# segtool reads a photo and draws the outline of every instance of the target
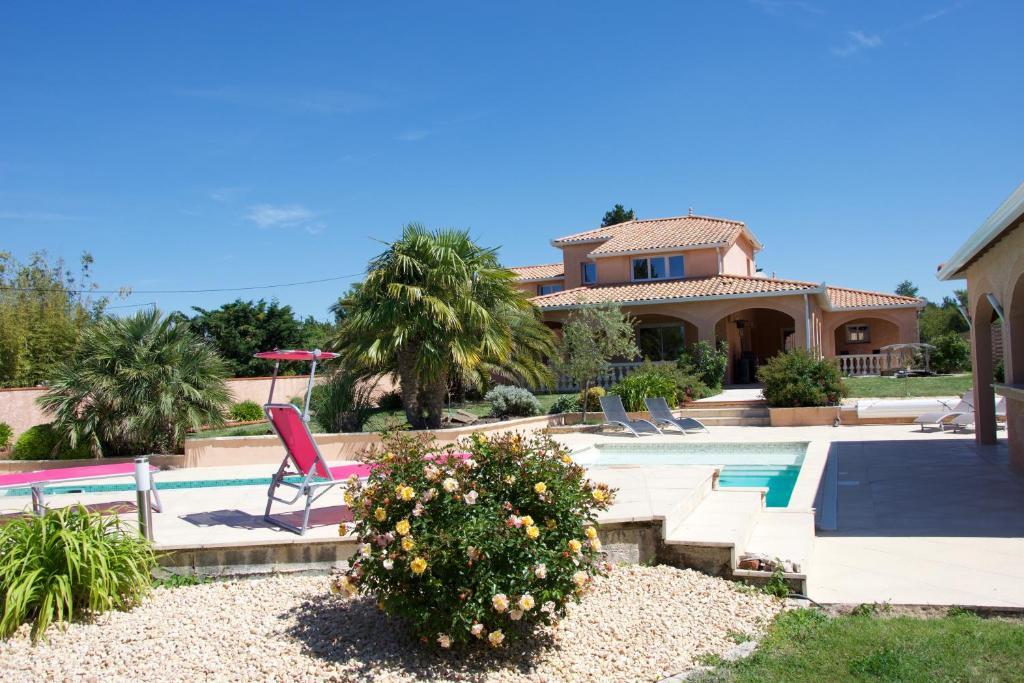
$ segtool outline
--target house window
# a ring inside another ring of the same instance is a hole
[[[684,348],[684,330],[682,325],[670,323],[669,324],[639,327],[637,331],[637,344],[643,358],[653,361],[673,361],[678,359]]]
[[[664,257],[634,258],[632,262],[632,277],[633,281],[654,280],[684,277],[684,258],[681,254],[676,256]]]
[[[846,341],[849,343],[867,343],[870,341],[869,326],[866,324],[853,324],[846,326]]]
[[[596,264],[591,262],[581,263],[581,282],[584,284],[592,284],[596,282]]]
[[[563,291],[563,286],[560,284],[547,284],[543,285],[538,285],[538,295],[543,295],[550,294],[558,292]]]

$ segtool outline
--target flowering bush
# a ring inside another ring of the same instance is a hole
[[[591,484],[563,448],[548,438],[528,440],[518,435],[476,436],[458,446],[439,453],[430,442],[404,434],[386,438],[383,451],[366,457],[375,466],[364,488],[353,480],[345,493],[360,546],[349,570],[334,585],[338,592],[373,595],[387,615],[404,619],[418,637],[447,649],[454,643],[482,641],[498,648],[506,640],[528,633],[535,625],[554,623],[563,615],[567,602],[578,600],[594,576],[606,570],[595,525],[596,513],[609,507],[614,493],[602,484]]]

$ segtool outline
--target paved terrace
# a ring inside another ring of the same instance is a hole
[[[1024,478],[1009,471],[1005,444],[976,448],[971,434],[923,433],[908,425],[838,427],[717,427],[712,434],[645,437],[637,442],[720,442],[789,441],[830,442],[828,454],[835,466],[838,487],[837,524],[834,531],[819,531],[814,541],[808,585],[809,596],[821,602],[855,603],[888,601],[904,604],[954,604],[1024,607]],[[299,544],[337,539],[337,523],[346,518],[339,492],[326,495],[312,517],[313,526],[304,538],[264,524],[265,485],[163,490],[164,513],[154,515],[155,538],[160,546],[235,545],[274,542]],[[633,519],[641,506],[652,511],[704,483],[707,467],[663,467],[603,474],[621,489],[618,504],[607,513],[610,519]],[[159,482],[270,477],[273,467],[260,465],[160,472]],[[134,492],[49,495],[49,505],[124,503],[129,520],[133,518]],[[603,441],[621,443],[634,438],[610,435],[567,434],[557,437],[572,449]],[[0,514],[19,512],[28,504],[28,498],[0,496]]]

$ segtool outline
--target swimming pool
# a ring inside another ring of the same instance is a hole
[[[574,459],[584,466],[593,467],[628,464],[641,465],[723,465],[718,484],[723,487],[767,487],[766,506],[771,507],[785,507],[789,504],[808,446],[808,442],[752,443],[732,443],[626,444],[599,444],[574,454]]]

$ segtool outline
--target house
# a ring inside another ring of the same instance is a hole
[[[520,288],[529,294],[549,325],[558,330],[569,313],[583,303],[616,302],[637,321],[637,343],[647,360],[676,360],[682,349],[698,340],[727,340],[732,360],[727,371],[727,381],[737,383],[754,382],[758,366],[782,350],[795,347],[813,349],[827,357],[837,357],[845,374],[877,374],[888,368],[885,345],[918,341],[917,315],[924,302],[916,298],[764,276],[755,265],[762,244],[743,222],[691,214],[683,216],[631,221],[559,237],[550,243],[562,252],[561,262],[513,268]],[[619,363],[612,377],[620,376],[636,363]]]
[[[975,439],[982,444],[996,444],[995,392],[1006,398],[1008,440],[1010,464],[1019,471],[1024,471],[1024,184],[1021,184],[1009,197],[938,270],[937,277],[943,281],[966,279],[971,327],[972,365],[974,373],[975,419]],[[1003,358],[993,358],[992,336],[995,326],[1001,326]],[[995,368],[999,361],[1003,362],[1005,382],[995,383]]]

